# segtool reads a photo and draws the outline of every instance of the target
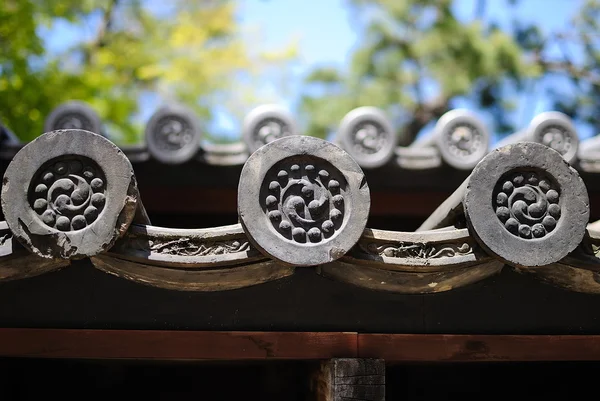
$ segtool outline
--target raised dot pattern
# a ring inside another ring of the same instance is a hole
[[[458,157],[466,157],[478,151],[484,145],[483,136],[475,126],[462,122],[451,127],[446,133],[445,140],[449,150],[452,154]]]
[[[514,235],[526,239],[542,238],[554,230],[561,215],[561,209],[559,203],[559,193],[557,187],[550,178],[536,172],[516,172],[501,179],[496,188],[493,203],[497,217],[504,225],[506,229]]]
[[[257,123],[253,132],[254,139],[259,147],[282,137],[287,136],[291,134],[289,126],[283,121],[279,119],[273,118],[266,118]]]
[[[30,192],[30,204],[45,225],[63,231],[74,231],[83,229],[95,221],[105,206],[106,200],[106,181],[102,172],[97,164],[89,159],[78,158],[67,160],[60,160],[50,164],[37,174],[31,184],[32,188]]]
[[[156,124],[155,129],[152,131],[157,144],[161,149],[172,151],[178,150],[183,148],[187,145],[192,142],[194,134],[189,124],[186,120],[175,115],[170,115],[160,119]]]
[[[267,173],[263,186],[263,197],[262,202],[267,217],[276,231],[288,240],[298,243],[319,243],[333,236],[342,224],[346,207],[343,193],[345,186],[345,181],[340,173],[332,166],[318,166],[319,163],[300,163],[288,162],[284,160],[276,165]]]
[[[565,155],[572,147],[572,133],[562,127],[558,125],[552,125],[545,128],[539,135],[539,142],[559,152],[560,154]]]
[[[353,145],[355,152],[369,155],[377,153],[386,147],[389,141],[388,134],[381,125],[373,121],[365,121],[356,126],[353,131]]]

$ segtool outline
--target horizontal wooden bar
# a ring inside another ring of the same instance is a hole
[[[158,212],[197,213],[237,213],[237,188],[192,188],[147,186],[141,187],[140,191],[145,208],[150,214]]]
[[[359,356],[365,358],[380,358],[388,361],[405,362],[483,362],[506,361],[596,361],[600,360],[600,336],[588,335],[433,335],[374,334],[359,334],[358,339]]]
[[[237,332],[130,330],[35,329],[15,328],[0,329],[0,357],[72,358],[93,359],[150,359],[173,360],[316,360],[343,357],[355,357],[384,359],[388,362],[480,362],[515,361],[600,361],[600,336],[586,335],[445,335],[423,334],[361,334],[349,332]]]
[[[9,357],[112,359],[214,360],[262,360],[269,359],[310,360],[327,359],[337,357],[355,357],[357,352],[357,333],[297,332],[223,332],[189,331],[126,330],[33,329],[6,328],[0,330],[0,356]]]
[[[208,188],[140,186],[142,199],[145,207],[150,214],[171,212],[184,213],[237,213],[237,190],[233,188]],[[370,216],[413,216],[426,217],[442,203],[452,192],[440,190],[441,191],[411,192],[371,192],[371,207]]]

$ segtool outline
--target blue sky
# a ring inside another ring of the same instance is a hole
[[[336,66],[344,70],[360,37],[359,27],[354,25],[345,0],[241,0],[239,11],[239,19],[245,31],[260,30],[263,39],[259,44],[248,37],[249,46],[254,46],[257,51],[281,48],[296,38],[299,44],[299,59],[290,74],[291,93],[279,96],[279,101],[294,111],[305,75],[314,67],[322,65]],[[519,18],[541,23],[542,30],[552,31],[566,26],[574,12],[583,0],[521,0],[519,6]],[[65,24],[57,24],[46,37],[50,48],[57,51],[69,45],[71,41],[93,34],[93,29],[88,32],[77,31]],[[520,125],[524,125],[536,114],[549,108],[540,96],[525,96],[520,100],[515,116],[515,121]],[[216,117],[210,125],[213,130],[232,137],[239,136],[240,122],[232,118],[224,110],[217,110]],[[512,12],[504,0],[488,0],[486,14],[507,27],[510,22]],[[456,14],[466,21],[473,19],[476,0],[456,1]],[[277,81],[271,81],[267,78],[260,83],[265,88],[261,88],[277,95]],[[142,121],[148,119],[154,108],[152,102],[148,101],[140,117]],[[579,135],[586,137],[592,133],[582,130]],[[462,107],[468,107],[468,104],[457,104]],[[534,90],[541,90],[538,85]]]
[[[359,27],[353,26],[351,14],[345,0],[251,0],[242,3],[240,11],[241,20],[244,24],[260,27],[266,40],[258,45],[266,48],[275,48],[283,46],[292,38],[299,38],[300,58],[294,77],[299,93],[302,79],[315,66],[328,65],[344,69],[349,63],[352,52],[360,38]],[[541,22],[540,26],[544,32],[564,30],[573,14],[581,6],[582,0],[521,0],[519,4],[519,18],[524,21]],[[521,98],[515,113],[515,121],[518,125],[525,126],[535,114],[549,110],[549,106],[542,97],[533,95]],[[488,0],[486,14],[500,22],[501,26],[508,28],[511,20],[511,9],[507,7],[505,0]],[[476,0],[462,0],[456,2],[455,10],[458,16],[465,21],[473,20]],[[233,134],[239,129],[238,123],[223,115],[218,115],[215,123]],[[289,99],[282,99],[284,103],[293,110],[298,92]],[[580,126],[580,136],[587,137],[593,134]],[[457,107],[470,107],[467,103],[462,104],[458,102]],[[532,90],[536,91],[544,89],[539,85]],[[273,83],[265,82],[267,86]],[[489,120],[484,114],[483,118]]]
[[[265,1],[251,0],[241,4],[240,11],[241,21],[246,24],[260,27],[267,41],[260,46],[271,48],[285,45],[293,37],[300,37],[301,63],[308,68],[320,64],[332,64],[342,67],[349,59],[349,52],[358,40],[357,33],[351,24],[349,11],[344,0],[269,0]]]

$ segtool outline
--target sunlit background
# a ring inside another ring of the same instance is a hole
[[[302,133],[330,138],[345,113],[358,106],[378,106],[386,111],[404,145],[429,129],[446,110],[459,107],[472,109],[485,121],[496,139],[526,126],[537,113],[549,110],[563,111],[574,119],[581,139],[598,133],[600,116],[600,0],[252,0],[238,1],[84,0],[45,1],[27,0],[4,0],[0,4],[0,120],[23,141],[29,141],[43,132],[43,121],[53,108],[68,100],[84,100],[101,115],[109,138],[119,144],[143,142],[143,127],[157,107],[167,103],[182,103],[192,108],[202,121],[205,138],[221,143],[239,140],[243,115],[261,103],[278,103],[286,106],[299,121]]]

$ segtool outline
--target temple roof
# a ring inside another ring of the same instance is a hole
[[[404,224],[406,218],[424,219],[466,179],[474,167],[491,149],[518,142],[531,141],[544,144],[558,151],[583,177],[593,204],[599,201],[600,143],[596,137],[580,141],[570,118],[558,112],[544,112],[535,117],[527,128],[507,137],[492,147],[490,132],[474,113],[464,110],[451,110],[439,120],[431,132],[407,146],[398,146],[393,126],[382,111],[373,107],[362,107],[349,112],[341,123],[332,141],[350,154],[363,170],[371,189],[371,216],[379,226],[387,228],[384,217],[396,217],[394,224]],[[242,167],[251,153],[261,146],[277,138],[298,133],[297,123],[285,109],[275,105],[265,105],[252,110],[245,118],[240,142],[216,144],[204,141],[201,126],[192,112],[181,106],[173,105],[160,108],[151,118],[146,126],[143,144],[122,146],[122,150],[132,164],[140,187],[145,195],[145,205],[151,214],[168,213],[203,215],[214,213],[236,217],[236,191]],[[99,117],[89,105],[81,102],[68,102],[58,107],[46,118],[45,131],[68,128],[80,128],[101,134],[105,131]],[[8,128],[2,126],[0,138],[0,169],[4,170],[16,153],[24,146]]]
[[[6,221],[1,224],[0,277],[4,280],[15,280],[67,267],[73,260],[88,259],[99,270],[137,283],[181,291],[220,291],[258,285],[293,275],[299,267],[313,268],[322,276],[368,289],[405,294],[445,292],[486,279],[510,267],[561,287],[580,292],[597,293],[600,289],[596,276],[600,266],[596,255],[600,234],[590,223],[590,197],[581,174],[564,159],[564,155],[537,142],[519,142],[506,145],[485,154],[470,173],[466,177],[415,231],[381,230],[367,226],[373,212],[371,178],[388,168],[404,171],[400,166],[382,166],[372,170],[362,167],[350,153],[329,141],[297,135],[285,135],[254,150],[241,167],[204,165],[215,172],[204,180],[226,186],[238,176],[236,207],[237,224],[191,229],[153,226],[142,200],[147,195],[135,175],[145,167],[158,169],[142,174],[165,183],[177,167],[191,170],[197,161],[175,167],[154,162],[131,162],[127,149],[120,149],[103,136],[81,129],[52,130],[19,149],[6,168],[2,190],[2,208]],[[381,188],[395,179],[381,175],[374,186]],[[165,194],[175,209],[181,200],[170,191]],[[202,185],[194,202],[206,203]],[[186,173],[180,186],[194,187]],[[216,173],[220,168],[230,173],[229,180]]]

